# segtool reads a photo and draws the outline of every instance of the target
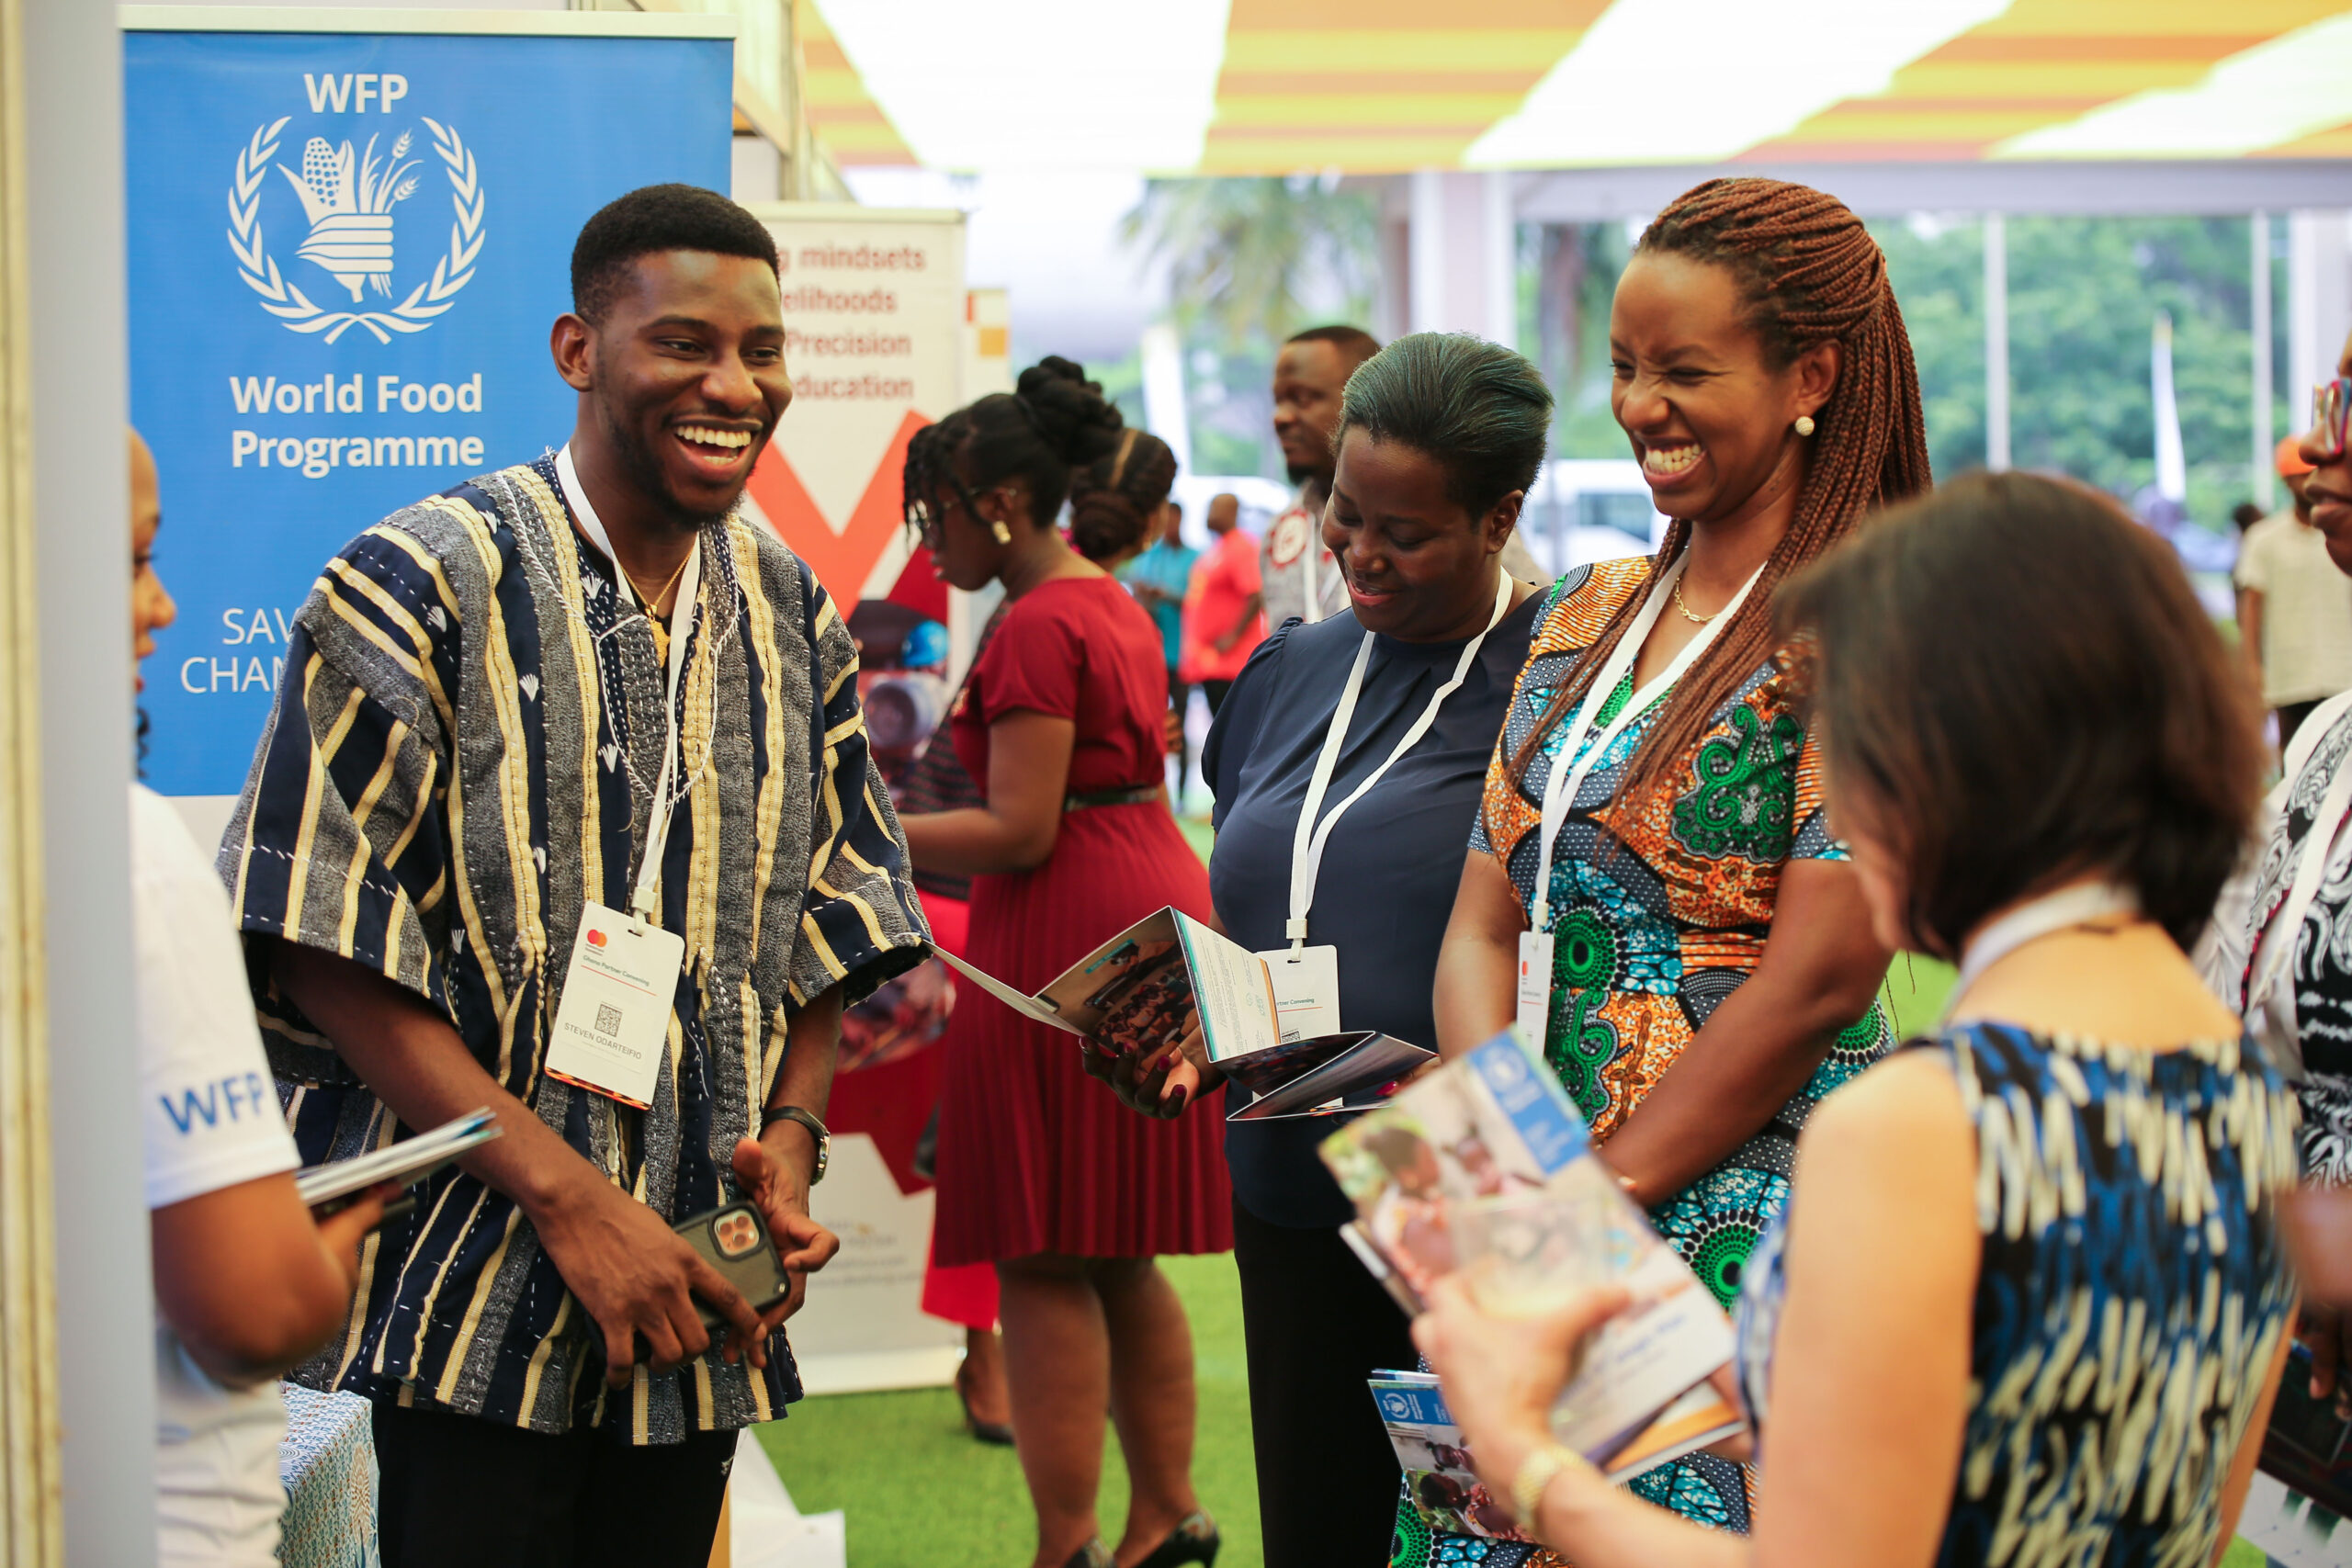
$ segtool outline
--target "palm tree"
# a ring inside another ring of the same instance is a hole
[[[1137,206],[1122,219],[1122,239],[1168,268],[1171,308],[1187,338],[1206,334],[1227,350],[1272,344],[1320,317],[1362,320],[1368,312],[1377,269],[1377,207],[1372,197],[1312,176],[1151,180]]]

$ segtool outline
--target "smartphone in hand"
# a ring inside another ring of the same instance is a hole
[[[678,1222],[673,1229],[744,1296],[755,1314],[763,1314],[783,1302],[790,1292],[790,1279],[775,1250],[769,1232],[755,1204],[741,1200]],[[702,1323],[716,1335],[724,1333],[727,1322],[712,1306],[697,1298],[695,1303]]]

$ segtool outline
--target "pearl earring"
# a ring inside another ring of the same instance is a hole
[[[1802,437],[1810,437],[1815,430],[1815,423],[1810,415],[1800,415],[1794,422],[1793,427],[1796,434]]]
[[[1012,536],[1009,529],[1002,520],[995,520],[990,523],[991,532],[997,543],[1001,546],[1009,546],[1012,542]]]

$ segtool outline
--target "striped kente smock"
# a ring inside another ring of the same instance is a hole
[[[701,610],[680,698],[683,776],[692,781],[667,842],[660,887],[662,922],[687,944],[662,1067],[650,1110],[639,1113],[540,1071],[584,899],[624,908],[665,745],[665,675],[649,622],[621,600],[605,560],[571,528],[549,457],[479,478],[385,519],[332,559],[300,614],[277,703],[220,859],[247,941],[282,937],[352,959],[416,992],[444,1012],[483,1067],[614,1180],[673,1221],[732,1197],[731,1148],[757,1124],[797,1006],[838,986],[854,1001],[929,952],[902,837],[862,728],[854,645],[836,607],[797,556],[760,527],[734,519],[705,530]],[[366,1246],[352,1318],[297,1380],[554,1433],[591,1425],[646,1444],[772,1419],[801,1391],[781,1331],[763,1375],[717,1355],[607,1393],[600,1340],[514,1201],[450,1169]],[[279,1089],[306,1162],[352,1156],[408,1133],[273,986],[255,951],[255,996]]]

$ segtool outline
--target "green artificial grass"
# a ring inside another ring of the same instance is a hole
[[[1181,831],[1204,863],[1208,861],[1216,832],[1206,816],[1178,815],[1177,820]]]
[[[1939,961],[1908,953],[1897,953],[1890,968],[1881,996],[1882,1004],[1891,1011],[1897,1040],[1932,1031],[1941,1012],[1956,975],[1952,967]]]
[[[851,1568],[900,1568],[1026,1563],[1035,1547],[1035,1525],[1017,1461],[1012,1450],[982,1446],[966,1434],[956,1393],[944,1388],[808,1399],[793,1407],[789,1419],[760,1427],[760,1438],[801,1513],[845,1509]],[[1230,1255],[1160,1260],[1184,1303],[1194,1335],[1199,1409],[1194,1482],[1203,1504],[1217,1517],[1226,1540],[1219,1568],[1262,1568],[1238,1282]],[[1100,1506],[1103,1537],[1115,1543],[1124,1518],[1126,1480],[1114,1437],[1107,1442]]]

